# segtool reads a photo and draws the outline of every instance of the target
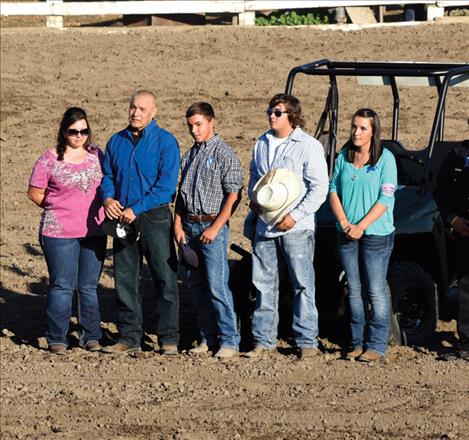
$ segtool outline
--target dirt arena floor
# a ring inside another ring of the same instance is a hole
[[[160,125],[176,134],[183,152],[191,145],[183,117],[187,107],[196,100],[210,100],[218,115],[218,133],[236,149],[246,170],[255,138],[268,127],[265,111],[269,97],[282,90],[291,67],[325,57],[335,60],[390,60],[467,62],[469,53],[469,26],[464,24],[435,24],[344,32],[311,28],[283,28],[187,27],[169,28],[1,29],[1,304],[1,437],[29,439],[252,439],[469,439],[469,362],[444,363],[435,359],[437,352],[455,341],[455,321],[440,322],[434,345],[425,348],[391,347],[385,362],[371,366],[340,361],[340,347],[322,337],[323,355],[311,361],[298,361],[284,341],[277,352],[267,359],[218,361],[211,357],[193,358],[185,353],[195,336],[194,315],[186,294],[182,296],[182,352],[174,358],[164,358],[152,350],[156,347],[150,279],[144,272],[142,285],[145,295],[145,326],[144,357],[139,359],[90,354],[78,348],[74,317],[69,354],[60,358],[47,352],[44,338],[47,271],[37,239],[40,210],[27,199],[26,190],[32,165],[44,149],[53,146],[59,119],[67,106],[82,105],[88,112],[97,143],[104,147],[111,134],[125,126],[128,98],[138,87],[154,90],[158,98]],[[435,99],[434,92],[418,88],[403,90],[401,130],[405,144],[417,149],[427,141]],[[392,108],[390,90],[363,88],[345,80],[341,103],[340,145],[346,141],[350,114],[360,106],[374,106],[382,116],[387,133]],[[309,130],[313,130],[324,103],[326,85],[317,80],[300,78],[294,91],[302,101]],[[100,291],[105,344],[116,336],[112,264],[108,258],[102,278]],[[455,91],[448,128],[467,135],[468,90]],[[250,248],[240,232],[248,201],[245,197],[232,223],[232,242]]]

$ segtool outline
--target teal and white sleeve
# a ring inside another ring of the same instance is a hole
[[[379,196],[377,202],[389,208],[393,208],[394,204],[394,195],[397,188],[397,168],[395,159],[392,153],[386,151],[382,153],[386,155],[383,158],[383,165],[381,173],[380,186]]]

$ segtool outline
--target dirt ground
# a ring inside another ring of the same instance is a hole
[[[469,51],[469,26],[464,24],[433,24],[416,26],[372,29],[349,32],[303,28],[178,27],[172,28],[1,29],[1,298],[1,438],[114,439],[401,439],[469,439],[469,362],[446,363],[435,360],[437,352],[455,341],[455,321],[441,322],[434,345],[425,348],[391,347],[385,362],[371,366],[340,361],[340,346],[322,337],[323,355],[310,361],[297,361],[287,342],[279,342],[279,351],[266,359],[218,361],[211,357],[193,358],[184,353],[195,338],[194,314],[182,287],[182,352],[174,358],[165,358],[154,352],[157,342],[154,329],[151,283],[145,272],[142,285],[145,296],[145,357],[140,359],[90,354],[78,348],[74,317],[69,354],[60,358],[47,352],[44,338],[47,271],[37,239],[40,211],[25,196],[31,168],[43,149],[53,146],[59,120],[67,105],[82,105],[88,112],[97,143],[103,147],[112,133],[126,126],[127,100],[134,90],[144,87],[155,91],[158,96],[160,125],[176,134],[184,152],[190,144],[183,114],[194,100],[210,100],[218,115],[218,133],[237,150],[246,171],[254,139],[268,127],[265,111],[269,97],[282,90],[291,67],[325,57],[336,60],[390,60],[467,62]],[[416,88],[403,90],[401,131],[406,144],[419,149],[428,138],[435,93]],[[389,134],[391,109],[390,92],[378,88],[364,89],[351,82],[343,82],[347,93],[341,94],[341,128],[339,143],[345,143],[349,117],[358,106],[376,107]],[[317,80],[300,78],[294,91],[301,99],[310,131],[323,108],[326,86]],[[100,296],[106,344],[116,336],[112,264],[108,258],[101,281]],[[458,89],[450,106],[448,129],[467,133],[468,91]],[[245,197],[232,223],[232,242],[250,248],[240,232],[248,201]]]

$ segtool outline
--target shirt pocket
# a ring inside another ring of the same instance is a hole
[[[292,157],[287,156],[282,157],[277,163],[274,164],[276,169],[277,168],[288,169],[292,171],[296,174],[298,175],[302,175],[303,173],[303,162],[298,160],[298,157],[295,161]]]

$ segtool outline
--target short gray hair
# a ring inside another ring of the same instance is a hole
[[[148,90],[147,90],[141,89],[143,90],[138,90],[132,94],[129,104],[133,104],[132,103],[136,97],[141,96],[149,96],[153,99],[156,109],[156,97],[154,93]]]

